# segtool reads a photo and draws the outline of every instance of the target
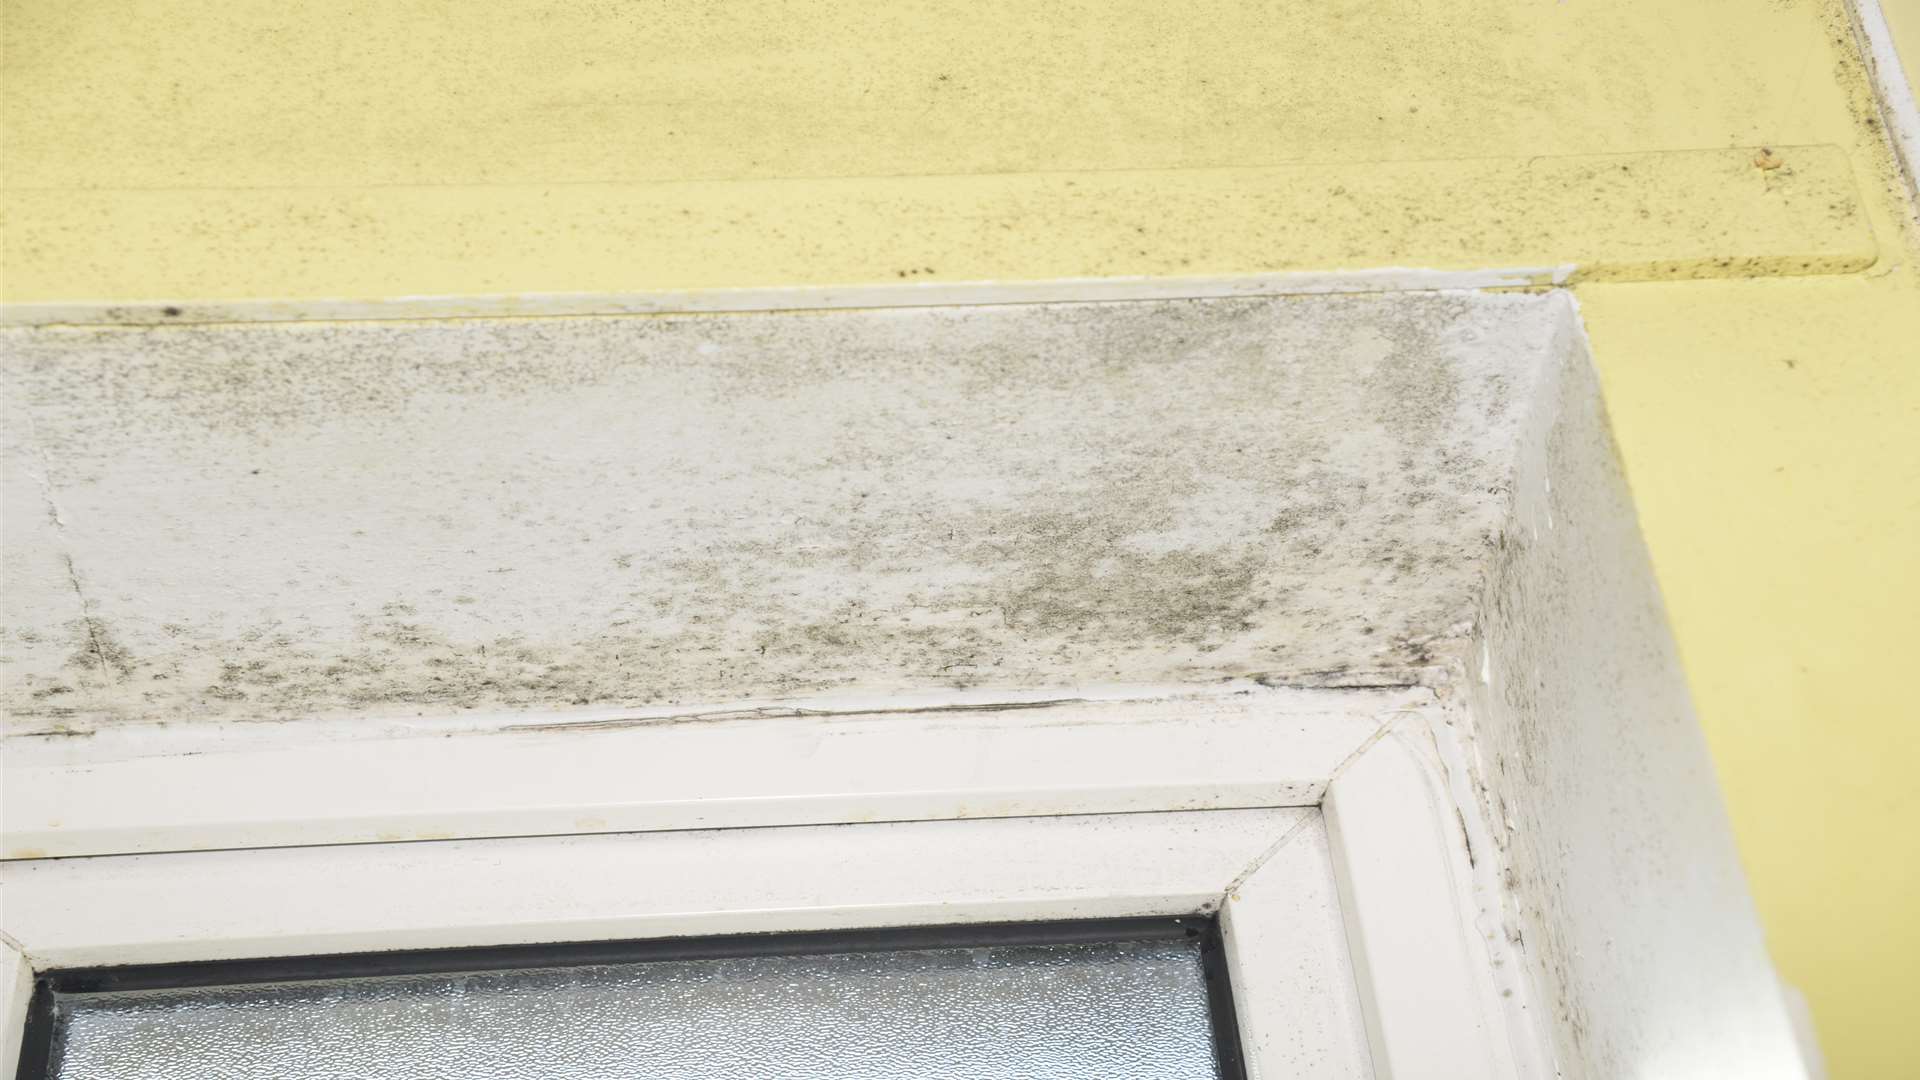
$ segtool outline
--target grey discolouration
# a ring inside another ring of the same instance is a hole
[[[1565,296],[1405,294],[696,317],[4,331],[4,444],[0,444],[4,699],[11,734],[88,733],[130,722],[324,720],[358,732],[380,718],[485,711],[476,728],[550,729],[819,715],[830,694],[951,711],[1056,705],[1100,684],[1216,685],[1226,680],[1333,687],[1435,685],[1452,796],[1494,965],[1519,1033],[1542,1022],[1565,1076],[1781,1074],[1794,1052],[1619,472],[1576,318]]]
[[[1530,960],[1561,1072],[1568,1077],[1631,1076],[1656,1068],[1703,1075],[1799,1076],[1797,1050],[1738,864],[1709,762],[1614,449],[1582,334],[1570,323],[1559,378],[1544,385],[1515,464],[1513,512],[1495,544],[1475,643],[1454,679],[1473,718],[1478,812],[1489,822],[1504,880],[1508,935]]]
[[[109,627],[99,619],[88,616],[68,624],[75,640],[75,646],[66,663],[69,668],[96,669],[102,680],[110,682],[123,680],[133,673],[135,664],[131,655],[115,638]]]
[[[1508,493],[1516,436],[1562,309],[1553,297],[1421,294],[680,317],[5,331],[5,497],[59,508],[5,518],[7,706],[13,731],[82,730],[119,719],[235,718],[728,702],[844,691],[1260,680],[1345,685],[1405,680],[1472,619]]]

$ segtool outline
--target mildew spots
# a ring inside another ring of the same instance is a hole
[[[29,460],[54,462],[64,525],[8,537],[9,658],[8,706],[21,729],[128,718],[235,717],[720,702],[827,692],[1259,679],[1354,684],[1407,678],[1474,609],[1489,543],[1503,514],[1516,429],[1564,308],[1555,296],[1428,294],[642,318],[5,331],[8,498]],[[73,594],[40,570],[57,549],[83,571],[96,650],[75,647]]]

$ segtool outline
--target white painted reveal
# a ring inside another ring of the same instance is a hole
[[[1577,312],[1567,295],[1450,292],[608,318],[4,330],[5,677],[10,789],[43,793],[6,809],[56,855],[70,820],[85,834],[71,861],[15,849],[19,879],[219,856],[114,854],[179,846],[376,843],[285,849],[293,863],[409,858],[386,836],[490,836],[857,820],[1259,807],[1329,798],[1348,878],[1410,860],[1369,856],[1407,820],[1427,820],[1452,909],[1471,921],[1506,1030],[1448,1029],[1526,1077],[1802,1076],[1611,447]],[[710,785],[694,746],[726,757],[739,731],[797,720],[801,736],[868,740],[787,770],[777,752],[749,760],[769,784]],[[393,748],[433,781],[358,783],[346,804],[299,777],[303,753],[346,764]],[[1263,748],[1262,720],[1277,726],[1275,760],[1166,769],[1204,716],[1217,746]],[[923,723],[972,756],[891,769],[887,722]],[[1105,731],[1112,756],[1045,772],[1075,724]],[[569,753],[643,756],[671,743],[684,759],[568,769]],[[1405,927],[1348,904],[1363,943],[1398,942]],[[525,745],[540,774],[517,779],[498,749]],[[1349,768],[1390,747],[1407,751],[1405,770]],[[86,773],[114,794],[60,809]],[[1402,801],[1447,812],[1371,816]],[[221,784],[244,761],[265,779]]]
[[[1473,617],[1534,382],[1552,361],[1566,306],[1558,297],[1458,293],[555,320],[5,330],[6,702],[13,732],[88,730],[110,722],[375,716],[715,704],[835,693],[1202,682],[1237,677],[1316,685],[1404,683]]]

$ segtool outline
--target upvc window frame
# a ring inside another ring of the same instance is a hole
[[[405,731],[284,746],[267,731],[139,732],[9,753],[6,769],[7,856],[0,869],[5,1068],[12,1069],[36,974],[54,969],[418,949],[899,927],[1200,915],[1219,918],[1248,1076],[1514,1078],[1527,1058],[1493,970],[1499,942],[1490,942],[1440,743],[1447,716],[1425,689],[1308,692],[1228,687],[1202,695],[867,704],[681,717],[571,718],[532,730]]]

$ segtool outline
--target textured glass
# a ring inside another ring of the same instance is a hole
[[[1188,941],[989,947],[648,962],[458,974],[396,976],[65,996],[58,1003],[55,1075],[65,1080],[306,1080],[310,1078],[538,1078],[542,1080],[748,1078],[886,1078],[1107,1080],[1132,1077],[1177,1080],[1217,1076],[1199,948]]]

